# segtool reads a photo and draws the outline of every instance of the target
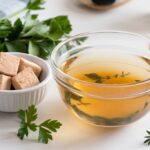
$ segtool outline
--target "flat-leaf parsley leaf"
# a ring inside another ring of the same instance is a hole
[[[35,122],[37,118],[37,110],[35,106],[33,105],[27,108],[29,109],[26,110],[21,110],[18,112],[18,116],[20,120],[20,129],[19,127],[17,135],[22,141],[26,135],[26,137],[28,137],[30,130],[34,132],[38,130],[39,134],[38,136],[38,140],[39,142],[47,144],[49,140],[50,140],[54,139],[52,138],[52,134],[53,132],[57,132],[57,131],[61,126],[62,125],[59,121],[55,120],[53,120],[49,119],[43,122],[39,125],[38,126]]]

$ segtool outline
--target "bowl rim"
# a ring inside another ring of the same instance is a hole
[[[148,79],[133,83],[119,84],[107,84],[103,83],[99,84],[100,83],[94,83],[81,80],[71,76],[62,71],[56,63],[55,61],[55,57],[56,55],[58,50],[66,43],[73,40],[77,39],[77,38],[91,35],[98,34],[102,34],[106,33],[106,34],[110,33],[117,34],[121,34],[133,36],[138,37],[142,39],[146,39],[144,40],[150,41],[148,37],[149,36],[147,36],[137,33],[125,31],[113,30],[103,30],[99,31],[91,32],[86,32],[82,33],[72,36],[69,38],[63,41],[57,45],[54,49],[51,54],[51,59],[50,61],[52,68],[56,69],[56,71],[57,71],[65,77],[73,81],[75,81],[79,83],[91,86],[102,87],[103,87],[119,88],[120,86],[120,88],[127,87],[136,86],[150,82],[150,78]]]
[[[30,54],[18,52],[5,52],[16,56],[18,55],[19,57],[19,54],[22,58],[24,56],[32,58],[35,60],[39,60],[38,61],[43,63],[46,67],[48,71],[47,74],[47,75],[43,81],[42,81],[38,84],[34,86],[28,88],[17,90],[0,90],[0,94],[4,94],[4,93],[8,94],[12,94],[23,93],[34,91],[44,86],[50,79],[50,73],[51,75],[50,70],[50,65],[47,63],[49,62],[47,62],[41,58],[38,57]],[[28,59],[27,57],[26,59]]]

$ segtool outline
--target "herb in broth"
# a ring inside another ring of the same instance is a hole
[[[103,125],[114,126],[121,125],[134,121],[132,120],[136,120],[137,116],[140,111],[138,110],[134,113],[126,117],[114,118],[108,118],[97,116],[92,116],[80,110],[77,106],[73,105],[72,106],[73,110],[81,117],[86,118],[88,121],[93,122],[97,125]]]
[[[126,72],[122,71],[121,75],[118,76],[123,78],[129,75],[130,73],[129,72],[125,73]]]
[[[98,73],[93,73],[85,74],[85,76],[93,80],[95,80],[95,83],[102,83],[106,80],[109,80],[115,78],[124,78],[128,76],[129,75],[131,74],[129,72],[125,73],[126,72],[122,71],[121,74],[117,74],[113,75],[109,76],[111,75],[106,76],[102,76],[97,74]]]
[[[150,102],[145,102],[144,107],[144,109],[148,107],[149,103]]]
[[[65,94],[65,100],[67,103],[67,104],[71,105],[71,99],[73,99],[77,101],[78,101],[78,105],[88,105],[91,103],[86,103],[82,102],[82,97],[68,91],[66,91]]]
[[[87,106],[85,105],[90,105],[90,103],[86,103],[82,102],[82,97],[76,94],[72,93],[68,91],[65,91],[65,100],[70,107],[71,105],[71,107],[79,116],[87,119],[88,121],[93,122],[97,125],[115,126],[119,125],[123,125],[127,123],[131,122],[137,119],[138,117],[138,113],[139,115],[140,110],[138,110],[133,113],[132,113],[126,117],[123,117],[109,118],[101,116],[93,116],[86,113],[81,110],[76,106],[78,105],[82,105]],[[79,104],[75,105],[71,103],[71,99],[75,100],[79,102]],[[144,109],[146,109],[147,108],[149,103],[147,101],[144,105]]]
[[[140,82],[142,80],[135,80],[135,82]]]
[[[102,82],[102,77],[95,73],[91,73],[89,74],[85,74],[85,76],[93,80],[95,80],[96,83],[102,83],[103,81]]]

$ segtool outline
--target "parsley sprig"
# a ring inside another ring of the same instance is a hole
[[[25,8],[25,9],[32,10],[36,10],[45,9],[41,6],[46,2],[43,0],[30,0],[26,7]]]
[[[59,16],[41,21],[38,19],[38,15],[32,13],[31,15],[31,10],[38,10],[43,8],[42,5],[45,2],[42,0],[31,0],[27,5],[24,10],[28,10],[23,20],[23,22],[19,17],[13,24],[12,21],[6,18],[1,20],[0,21],[0,51],[3,52],[20,52],[32,54],[42,58],[47,59],[56,45],[63,39],[67,38],[67,37],[72,30],[71,24],[67,16]]]
[[[62,124],[56,120],[53,120],[49,119],[43,122],[39,125],[38,126],[35,122],[37,118],[37,110],[35,106],[34,105],[30,106],[27,110],[21,110],[18,112],[18,116],[20,120],[20,127],[18,131],[17,135],[22,141],[26,135],[28,138],[29,132],[30,130],[34,132],[38,130],[39,133],[38,138],[38,142],[47,144],[49,140],[51,140],[53,139],[52,134],[52,132],[57,132],[57,131],[61,126]]]
[[[144,143],[150,145],[150,131],[146,130],[148,131],[146,131],[148,135],[146,137],[145,135],[145,139]]]

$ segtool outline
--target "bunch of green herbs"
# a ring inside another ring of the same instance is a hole
[[[59,16],[42,21],[39,21],[38,16],[38,14],[32,14],[31,11],[34,10],[38,10],[45,9],[41,6],[45,3],[44,2],[43,0],[31,0],[23,10],[18,12],[26,11],[26,14],[23,20],[23,22],[20,18],[16,19],[12,24],[12,21],[7,18],[10,18],[10,16],[0,20],[0,51],[3,52],[20,52],[32,54],[42,58],[47,59],[56,45],[63,39],[68,36],[68,35],[72,30],[71,24],[67,16]],[[16,15],[18,13],[13,13]],[[15,16],[11,14],[11,18],[12,16]]]

